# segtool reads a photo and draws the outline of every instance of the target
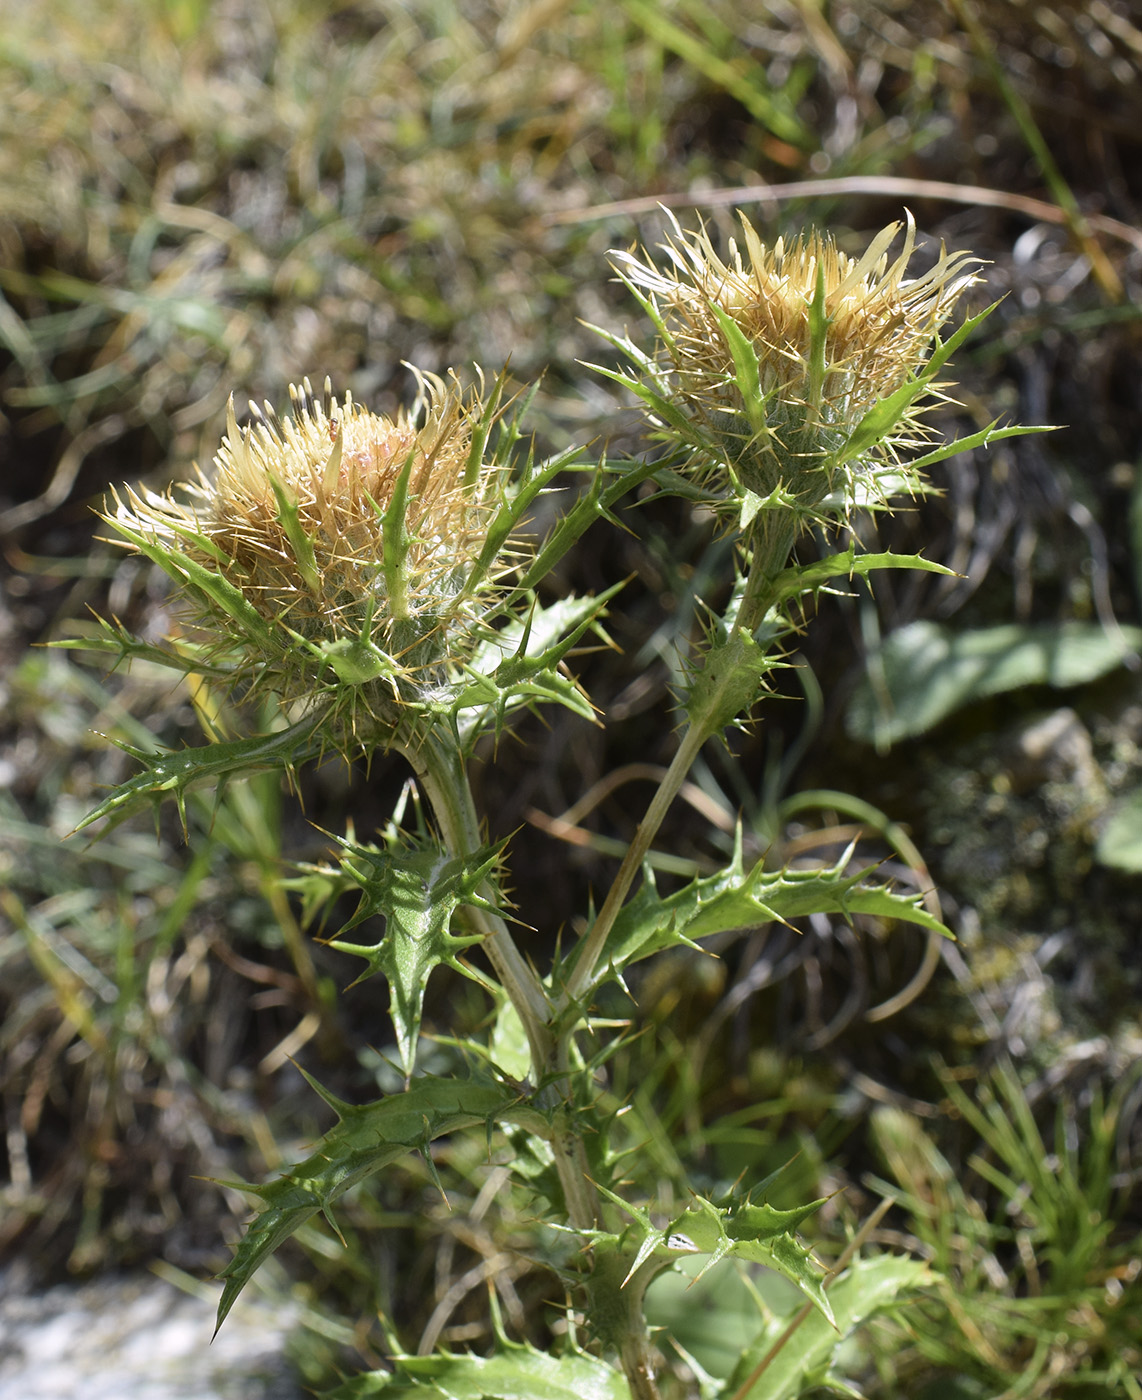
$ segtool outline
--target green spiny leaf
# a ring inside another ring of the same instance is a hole
[[[767,440],[770,436],[767,424],[766,400],[761,388],[759,357],[753,344],[741,329],[737,322],[715,302],[711,302],[710,307],[726,340],[734,363],[737,388],[742,397],[753,433]]]
[[[132,530],[116,519],[114,525],[116,530],[175,581],[203,595],[223,614],[231,619],[245,636],[268,653],[277,654],[282,648],[270,625],[264,620],[240,589],[217,571],[201,564],[184,553],[164,545],[153,537]]]
[[[529,463],[520,481],[504,494],[502,502],[487,528],[487,536],[479,556],[469,572],[468,587],[484,578],[501,553],[504,545],[511,533],[520,527],[534,501],[562,472],[572,470],[578,455],[578,449],[571,449],[537,465]]]
[[[827,334],[832,321],[826,310],[825,270],[823,261],[818,261],[816,282],[813,299],[809,307],[810,351],[810,404],[815,413],[819,413],[823,399],[827,360]]]
[[[905,416],[915,400],[927,392],[949,358],[995,308],[996,303],[976,316],[965,321],[946,342],[936,338],[936,347],[921,373],[908,380],[893,393],[877,402],[856,425],[838,457],[840,463],[857,460],[883,440]]]
[[[506,688],[554,669],[590,628],[599,622],[609,601],[620,591],[622,584],[616,584],[600,595],[562,600],[546,608],[534,607],[523,621],[511,624],[498,634],[493,645],[503,656],[492,672],[499,686]],[[481,660],[492,657],[494,650],[481,650],[478,656]]]
[[[300,511],[296,501],[291,499],[285,487],[271,472],[266,472],[277,503],[279,520],[290,544],[299,570],[310,592],[316,597],[320,598],[322,585],[317,566],[313,543],[301,524]]]
[[[731,1257],[771,1267],[793,1283],[815,1306],[829,1323],[833,1323],[833,1312],[823,1286],[825,1275],[823,1268],[812,1259],[811,1251],[790,1233],[825,1202],[818,1200],[792,1211],[780,1211],[766,1204],[756,1205],[747,1200],[720,1206],[697,1196],[689,1208],[671,1222],[666,1232],[666,1239],[676,1255],[682,1241],[690,1242],[694,1251],[710,1256],[703,1273],[724,1258]]]
[[[611,512],[621,499],[644,481],[655,475],[660,464],[651,461],[627,464],[613,470],[600,467],[589,488],[553,529],[520,581],[520,590],[531,589],[548,575],[555,565],[594,522],[602,518],[618,524]]]
[[[922,907],[919,896],[900,894],[886,887],[863,883],[872,871],[845,873],[842,863],[826,870],[765,871],[761,862],[745,872],[739,846],[731,863],[724,871],[698,879],[668,897],[659,896],[649,871],[637,895],[621,911],[608,938],[600,966],[619,970],[664,948],[693,944],[696,939],[733,929],[754,927],[773,920],[788,920],[816,913],[866,914],[900,920],[948,935],[948,930]]]
[[[490,432],[499,415],[505,387],[505,374],[500,374],[495,380],[479,418],[472,423],[472,433],[464,473],[465,489],[472,490],[479,481],[484,465],[484,455]]]
[[[1057,430],[1051,425],[1014,425],[1002,428],[996,426],[998,420],[994,420],[991,424],[973,434],[954,439],[940,447],[908,463],[909,472],[924,472],[929,467],[965,451],[988,446],[992,443],[1011,437],[1050,432]]]
[[[742,628],[735,628],[728,638],[709,647],[705,654],[702,669],[695,673],[686,706],[692,724],[706,733],[716,733],[735,722],[740,716],[749,711],[757,698],[765,675],[776,663],[774,653],[761,645]]]
[[[478,892],[499,858],[499,851],[486,849],[469,858],[450,858],[444,850],[433,847],[382,850],[343,838],[336,838],[343,853],[338,857],[343,872],[362,892],[357,910],[341,933],[346,934],[376,914],[385,917],[385,931],[375,944],[360,944],[340,938],[330,941],[332,948],[364,958],[368,966],[356,982],[382,973],[390,987],[390,1011],[404,1074],[412,1074],[426,984],[434,968],[443,962],[464,971],[455,958],[459,950],[479,940],[479,936],[460,936],[450,933],[452,916],[461,905],[486,905]]]
[[[404,620],[408,615],[408,593],[407,560],[412,541],[407,526],[408,489],[416,454],[415,448],[410,451],[393,487],[390,498],[383,509],[374,502],[374,507],[382,521],[382,552],[381,569],[385,583],[388,610],[393,619]]]
[[[498,1084],[476,1080],[426,1078],[415,1081],[408,1089],[365,1106],[344,1108],[343,1117],[323,1138],[310,1157],[270,1183],[255,1188],[241,1183],[227,1183],[258,1198],[263,1209],[249,1226],[232,1261],[221,1274],[225,1286],[219,1303],[217,1323],[220,1327],[243,1288],[263,1261],[317,1212],[327,1213],[334,1202],[347,1190],[404,1155],[451,1131],[488,1123],[509,1112],[517,1098]]]
[[[576,1351],[555,1356],[528,1346],[510,1346],[486,1358],[469,1354],[441,1354],[424,1357],[399,1356],[394,1359],[395,1371],[381,1371],[360,1375],[324,1394],[321,1400],[364,1400],[376,1396],[411,1396],[418,1400],[630,1400],[630,1390],[623,1376],[605,1362]]]
[[[119,745],[147,766],[145,771],[126,781],[78,824],[76,831],[82,830],[103,817],[111,817],[117,823],[148,803],[157,803],[165,795],[173,795],[182,810],[186,793],[192,788],[208,783],[221,784],[234,778],[271,769],[290,769],[321,754],[317,732],[321,715],[312,716],[285,730],[269,735],[163,753],[148,753],[133,746]]]
[[[921,556],[890,553],[860,554],[854,548],[822,559],[814,563],[787,569],[777,576],[773,584],[780,602],[818,589],[834,578],[858,576],[865,577],[875,571],[885,569],[911,569],[955,576],[955,571]]]
[[[643,380],[605,366],[587,363],[587,368],[617,383],[637,396],[650,410],[653,415],[672,428],[684,440],[701,447],[704,441],[698,434],[692,421],[676,404],[669,395],[669,389],[664,387],[660,390],[654,383]]]
[[[512,622],[480,646],[466,668],[465,682],[446,704],[451,714],[486,706],[495,711],[498,723],[519,706],[547,702],[558,703],[591,720],[595,712],[578,685],[558,668],[570,649],[593,627],[597,627],[607,603],[621,585],[617,585],[599,597],[567,598],[545,608],[534,604],[524,619]],[[464,733],[474,733],[480,726],[476,716],[460,722]]]
[[[139,661],[176,671],[183,675],[194,675],[225,681],[232,679],[232,672],[229,668],[210,661],[202,648],[180,638],[176,648],[149,644],[133,636],[121,623],[96,618],[95,630],[76,637],[53,640],[47,644],[52,648],[95,652],[115,657],[115,666],[124,662]],[[73,625],[83,627],[91,624],[78,623]]]

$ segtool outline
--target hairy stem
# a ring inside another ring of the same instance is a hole
[[[631,1392],[632,1400],[660,1400],[660,1395],[651,1366],[649,1340],[645,1327],[631,1332],[624,1340],[620,1352],[621,1363]]]

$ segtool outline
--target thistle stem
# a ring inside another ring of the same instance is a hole
[[[469,928],[483,935],[483,947],[499,982],[520,1017],[528,1038],[536,1083],[541,1084],[553,1071],[566,1068],[564,1055],[557,1046],[550,1026],[551,1006],[538,976],[521,954],[502,918],[492,910],[468,905],[463,915]],[[433,735],[421,743],[397,745],[412,766],[421,787],[430,804],[446,846],[455,855],[473,855],[483,846],[482,834],[462,753],[444,737]],[[598,1199],[588,1175],[585,1151],[581,1137],[572,1126],[572,1109],[559,1109],[549,1138],[571,1225],[581,1229],[595,1228],[598,1220]],[[479,893],[491,902],[495,894],[489,885]],[[541,1090],[541,1095],[555,1102],[553,1086]]]
[[[687,776],[696,757],[709,735],[691,720],[687,727],[680,746],[641,820],[603,905],[585,941],[561,1000],[560,1010],[579,1000],[590,987],[595,969],[609,933],[666,814]]]
[[[446,738],[431,735],[421,742],[397,745],[414,769],[417,780],[430,804],[444,843],[452,855],[469,856],[476,854],[484,843],[462,752]],[[553,1045],[547,1023],[550,1012],[549,1000],[533,968],[526,962],[511,936],[504,920],[492,910],[473,906],[464,911],[467,924],[485,937],[482,945],[501,984],[521,1018],[537,1068],[549,1063]],[[479,892],[491,903],[495,893],[488,885]]]
[[[586,938],[560,1001],[560,1012],[582,999],[592,985],[595,970],[610,932],[666,814],[682,786],[701,748],[724,724],[722,707],[715,691],[703,707],[692,711],[682,741],[637,830],[596,920]],[[746,585],[734,616],[723,619],[723,632],[753,636],[776,599],[774,581],[786,564],[800,525],[795,512],[762,512],[752,524],[750,539],[751,556]]]

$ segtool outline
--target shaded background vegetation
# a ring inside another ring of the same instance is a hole
[[[882,927],[755,931],[716,961],[695,957],[652,969],[636,991],[646,1035],[616,1068],[613,1094],[633,1101],[667,1192],[688,1173],[757,1179],[801,1148],[792,1186],[846,1185],[822,1220],[822,1249],[867,1208],[879,1177],[914,1199],[891,1217],[890,1240],[926,1251],[951,1280],[853,1363],[882,1392],[998,1394],[1017,1377],[1104,1393],[1142,1365],[1137,1193],[1142,899],[1129,798],[1142,771],[1142,704],[1132,640],[1141,582],[1142,14],[1125,0],[1054,4],[528,0],[489,3],[149,0],[8,2],[0,6],[0,695],[0,1058],[8,1171],[0,1248],[46,1278],[160,1260],[201,1276],[220,1266],[246,1206],[201,1178],[257,1178],[297,1153],[324,1122],[290,1055],[348,1099],[390,1084],[373,989],[331,998],[356,972],[301,933],[278,880],[286,862],[318,857],[350,811],[362,832],[385,817],[404,774],[324,768],[303,778],[302,799],[256,783],[192,814],[189,846],[170,813],[87,846],[66,833],[131,761],[97,735],[196,742],[192,703],[142,671],[113,676],[32,644],[77,632],[89,607],[159,635],[171,602],[149,568],[103,542],[93,510],[110,482],[177,480],[216,449],[228,395],[282,403],[286,384],[308,374],[385,411],[409,394],[407,369],[510,365],[521,386],[544,376],[529,419],[541,452],[579,441],[639,450],[638,417],[581,363],[606,356],[583,322],[621,328],[637,310],[610,278],[605,250],[661,237],[660,200],[732,237],[738,201],[768,236],[826,224],[851,251],[908,206],[927,235],[989,259],[979,301],[1006,299],[956,366],[960,386],[948,430],[1007,416],[1063,427],[948,463],[936,499],[878,526],[887,544],[949,562],[961,573],[823,601],[781,705],[702,769],[660,845],[698,863],[726,844],[739,810],[753,852],[830,851],[858,834],[906,880],[909,866],[852,810],[782,801],[824,787],[858,795],[910,829],[960,939],[909,1005],[879,1020],[866,1014],[919,979],[924,955],[911,936]],[[565,909],[569,930],[639,818],[648,772],[672,754],[677,647],[726,575],[725,547],[680,502],[647,498],[624,535],[597,529],[559,583],[582,591],[629,579],[609,623],[617,647],[578,659],[606,729],[558,715],[524,723],[479,777],[492,834],[512,837],[517,911]],[[480,1343],[489,1335],[478,1265],[495,1257],[510,1328],[542,1338],[551,1279],[502,1254],[504,1240],[530,1229],[523,1205],[488,1213],[502,1179],[472,1145],[443,1149],[451,1210],[416,1161],[355,1198],[343,1222],[350,1249],[315,1230],[285,1252],[267,1287],[302,1288],[319,1334],[302,1359],[313,1379],[384,1352],[378,1312],[416,1340]],[[997,694],[968,684],[940,725],[913,730],[884,758],[852,719],[851,701],[878,636],[924,620],[971,639],[1002,623],[1033,644],[1068,621],[1123,640],[1115,662],[1053,687],[1041,669]],[[439,1033],[485,1014],[478,997],[440,976],[427,1019]]]

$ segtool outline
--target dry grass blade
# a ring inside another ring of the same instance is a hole
[[[550,226],[584,223],[650,213],[657,209],[745,207],[754,204],[778,205],[798,200],[861,196],[941,201],[956,204],[1003,209],[1054,225],[1070,227],[1073,215],[1056,204],[1004,190],[950,182],[885,175],[854,175],[829,178],[790,181],[786,183],[717,188],[693,193],[670,193],[630,198],[582,208],[553,211],[543,219]],[[1115,237],[1142,251],[1142,230],[1098,213],[1084,216],[1091,229]]]

